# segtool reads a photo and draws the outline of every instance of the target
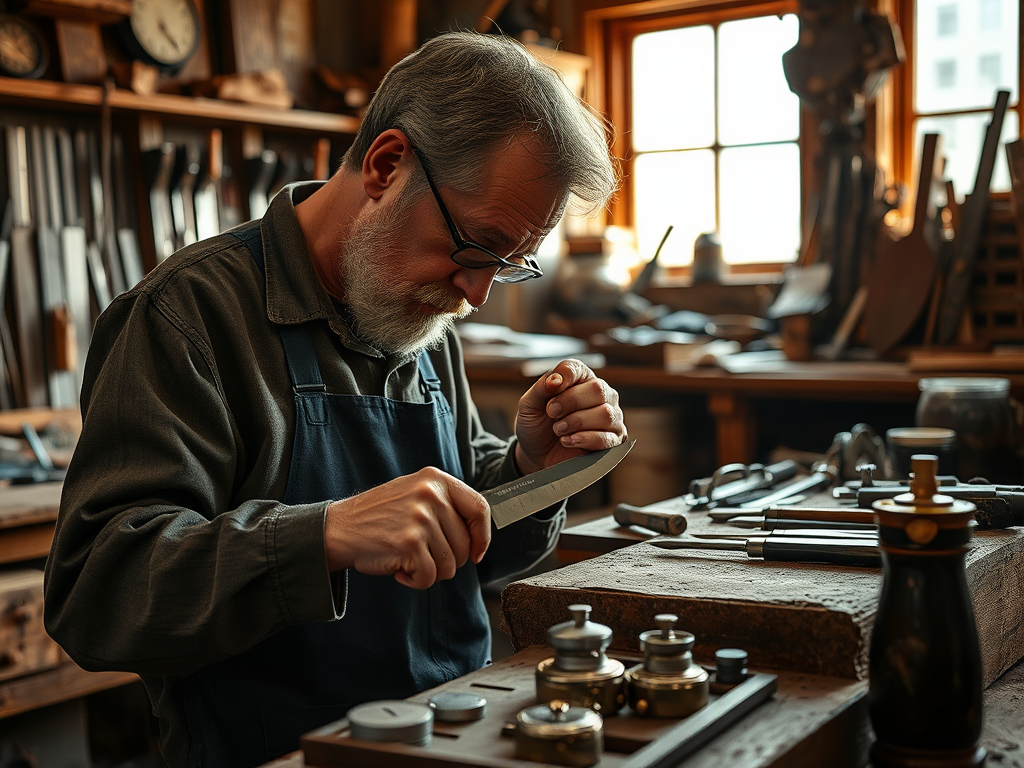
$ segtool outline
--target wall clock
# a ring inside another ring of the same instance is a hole
[[[49,61],[48,49],[39,30],[29,21],[21,17],[3,14],[0,18],[0,75],[19,78],[39,78],[45,71]]]
[[[133,55],[167,73],[175,74],[196,53],[200,42],[201,31],[197,9],[192,0],[133,0],[131,14],[122,27],[126,44]]]

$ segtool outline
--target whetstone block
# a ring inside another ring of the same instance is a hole
[[[668,551],[641,543],[507,585],[501,596],[501,621],[516,650],[547,642],[547,628],[570,619],[568,606],[576,602],[592,605],[592,620],[613,628],[612,649],[637,653],[639,633],[653,628],[655,613],[675,613],[680,617],[678,627],[696,634],[695,658],[713,662],[715,649],[738,646],[748,651],[750,666],[860,679],[867,678],[869,642],[881,586],[882,569],[760,561],[738,552]],[[976,532],[966,559],[966,570],[982,649],[984,682],[987,686],[1024,655],[1024,529]]]

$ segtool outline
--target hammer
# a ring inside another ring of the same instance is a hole
[[[614,520],[621,526],[626,527],[633,525],[639,526],[663,534],[678,535],[684,532],[687,526],[686,518],[680,514],[673,514],[646,510],[629,504],[619,503],[613,511]]]

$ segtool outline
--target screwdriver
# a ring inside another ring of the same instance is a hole
[[[882,562],[880,550],[876,542],[870,539],[806,538],[780,536],[776,537],[760,537],[743,540],[657,539],[648,542],[654,546],[665,549],[703,549],[746,552],[749,557],[763,559],[767,561],[820,563],[865,566],[880,566]]]

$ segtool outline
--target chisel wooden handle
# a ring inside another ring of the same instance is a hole
[[[626,504],[618,504],[614,510],[613,517],[618,524],[625,527],[636,525],[659,533],[671,535],[678,535],[684,532],[687,526],[686,518],[682,515],[648,511],[641,508]]]

